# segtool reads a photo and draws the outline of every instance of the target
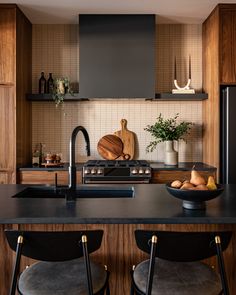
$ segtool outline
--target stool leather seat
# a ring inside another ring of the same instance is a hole
[[[135,238],[138,248],[144,252],[150,255],[150,259],[141,262],[131,270],[131,284],[130,295],[191,295],[195,294],[204,295],[221,295],[219,294],[229,295],[229,290],[224,263],[223,253],[227,248],[231,239],[232,231],[221,231],[215,232],[211,231],[207,232],[189,231],[171,231],[149,230],[137,229],[135,232]],[[219,273],[209,266],[203,263],[204,260],[211,257],[216,257],[219,269]]]
[[[79,258],[68,261],[60,262],[47,262],[43,261],[37,262],[32,265],[26,269],[24,271],[20,276],[18,283],[18,289],[22,295],[53,295],[88,295],[87,287],[86,274],[86,269],[84,264],[83,257]],[[93,290],[94,294],[100,290],[105,284],[107,278],[107,274],[103,266],[90,261],[92,278],[93,286]]]
[[[159,258],[155,258],[155,264],[153,282],[152,295],[191,295],[195,294],[208,295],[215,295],[220,293],[221,289],[221,285],[220,276],[216,273],[207,265],[203,263],[198,261],[194,262],[176,262],[165,260]],[[133,276],[135,283],[140,290],[145,294],[146,288],[149,265],[149,260],[145,260],[136,266],[134,271]]]
[[[6,228],[5,233],[8,242],[11,249],[16,252],[16,255],[9,295],[15,295],[17,288],[19,295],[110,295],[109,282],[109,272],[106,267],[98,264],[90,259],[90,254],[98,250],[101,245],[103,234],[103,230],[98,229],[94,230],[66,231],[20,231]],[[21,256],[24,256],[38,261],[24,270],[19,277],[20,269]]]

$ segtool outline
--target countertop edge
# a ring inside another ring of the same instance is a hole
[[[157,219],[159,218],[141,218],[135,219],[123,218],[121,219],[113,218],[110,221],[106,218],[84,219],[68,218],[68,220],[61,220],[64,218],[49,218],[50,220],[44,217],[40,218],[17,218],[15,219],[11,218],[2,220],[0,219],[0,224],[98,224],[96,225],[103,224],[219,224],[217,225],[224,224],[236,224],[236,217],[234,218],[231,217],[229,218],[224,217],[224,220],[222,220],[222,217],[216,218],[213,221],[208,218],[202,218],[198,217],[194,219],[194,217],[190,218],[185,218],[181,221],[177,219],[170,220],[170,218],[166,218],[166,220],[163,218]]]
[[[179,162],[178,166],[168,166],[163,164],[165,163],[157,162],[150,162],[150,165],[154,172],[155,171],[191,171],[193,166],[194,165],[195,165],[195,169],[201,171],[215,171],[218,169],[215,167],[202,162]],[[20,167],[19,166],[18,171],[66,171],[68,170],[68,163],[65,163],[63,167]],[[82,171],[82,168],[84,163],[76,163],[77,171]]]

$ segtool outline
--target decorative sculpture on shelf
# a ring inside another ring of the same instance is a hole
[[[175,55],[174,70],[174,84],[176,88],[177,89],[172,89],[172,93],[177,94],[175,93],[182,94],[187,94],[185,93],[191,94],[195,93],[195,90],[190,88],[191,78],[191,58],[189,54],[189,73],[188,80],[187,84],[183,87],[181,87],[178,85],[177,78],[177,68],[176,61],[176,57]]]

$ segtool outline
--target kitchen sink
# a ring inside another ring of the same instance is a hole
[[[12,196],[14,198],[65,198],[68,200],[76,198],[134,198],[134,187],[103,187],[99,186],[95,187],[96,186],[90,187],[77,187],[75,191],[71,192],[67,187],[58,187],[56,188],[54,187],[31,186],[18,193]]]

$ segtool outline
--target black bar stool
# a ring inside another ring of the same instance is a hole
[[[208,295],[217,295],[221,294],[228,295],[229,293],[222,252],[227,248],[233,232],[177,232],[157,231],[135,230],[135,237],[138,248],[145,252],[150,254],[150,259],[139,263],[131,272],[132,281],[131,286],[131,294],[148,295],[161,295],[165,294],[178,295],[191,295],[195,294]],[[201,262],[202,260],[213,256],[217,254],[220,275],[215,272],[211,267]]]
[[[95,295],[110,294],[108,280],[109,274],[105,267],[90,261],[89,254],[99,249],[102,241],[103,230],[80,231],[60,232],[19,231],[13,230],[5,230],[6,237],[12,250],[16,251],[16,259],[13,272],[10,295],[15,295],[16,288],[21,295],[76,295]],[[18,278],[21,254],[40,261],[33,264],[22,272]]]

